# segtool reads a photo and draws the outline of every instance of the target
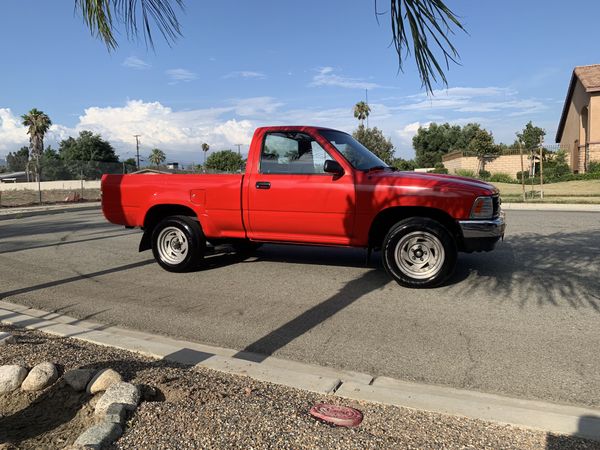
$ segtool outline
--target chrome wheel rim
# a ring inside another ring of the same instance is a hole
[[[172,265],[177,265],[184,261],[188,253],[189,247],[189,243],[185,234],[178,228],[170,226],[165,228],[160,232],[157,240],[158,248],[158,252],[161,260],[166,263]]]
[[[441,271],[445,256],[444,248],[438,237],[431,233],[420,231],[414,231],[402,237],[396,246],[395,251],[395,260],[398,267],[406,274],[412,278],[417,279],[426,279],[436,275]]]

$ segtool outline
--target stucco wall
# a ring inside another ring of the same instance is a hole
[[[517,173],[521,171],[521,162],[519,153],[514,155],[503,155],[485,164],[485,169],[493,174],[498,173],[505,173],[515,178]],[[448,170],[450,174],[455,174],[458,169],[464,169],[476,172],[479,166],[479,162],[477,157],[465,156],[456,157],[455,155],[451,155],[447,158],[443,157],[443,164]],[[526,154],[523,155],[523,166],[525,171],[530,170],[531,163]]]
[[[574,88],[572,97],[567,114],[560,144],[563,146],[572,146],[576,140],[582,143],[580,134],[581,128],[581,112],[584,107],[589,105],[590,101],[590,95],[586,93],[583,86],[579,80],[577,80]]]
[[[49,181],[40,183],[41,190],[77,190],[82,188],[82,181],[78,180],[67,180],[63,181]],[[31,190],[38,191],[38,183],[32,182],[27,183],[0,183],[0,191]],[[83,181],[83,189],[100,189],[100,180],[96,180],[94,181]]]

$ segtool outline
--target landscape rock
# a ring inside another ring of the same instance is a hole
[[[115,403],[124,405],[127,410],[134,410],[137,406],[140,399],[140,392],[137,386],[130,383],[121,382],[112,385],[106,390],[98,402],[95,406],[95,414],[100,415],[105,415],[111,405]]]
[[[7,332],[0,332],[0,346],[10,344],[14,344],[16,343],[15,339],[13,335]]]
[[[108,389],[112,384],[123,382],[121,375],[113,369],[108,368],[100,371],[91,379],[87,386],[86,391],[90,394],[94,394]]]
[[[122,424],[124,423],[127,411],[127,405],[120,403],[113,403],[109,405],[106,411],[104,419],[105,422]]]
[[[27,375],[27,369],[21,366],[15,365],[5,365],[0,367],[0,393],[6,393],[11,392],[19,388]]]
[[[66,383],[70,386],[76,391],[81,391],[85,390],[90,380],[96,371],[92,369],[74,369],[66,372],[63,377]]]
[[[31,370],[21,385],[21,389],[27,391],[36,391],[44,389],[55,381],[58,376],[58,372],[56,366],[49,362],[42,362],[31,369]]]
[[[108,446],[122,435],[123,430],[120,424],[103,422],[89,428],[80,435],[74,443],[74,447],[82,447],[98,449]]]

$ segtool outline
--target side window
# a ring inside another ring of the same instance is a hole
[[[329,159],[333,159],[312,137],[304,133],[292,132],[277,132],[267,134],[263,146],[261,153],[260,168],[260,173],[267,174],[324,174],[323,168],[325,160]]]

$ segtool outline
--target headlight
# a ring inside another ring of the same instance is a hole
[[[470,218],[475,219],[491,219],[493,216],[493,202],[491,197],[478,197],[474,202],[471,211]]]

